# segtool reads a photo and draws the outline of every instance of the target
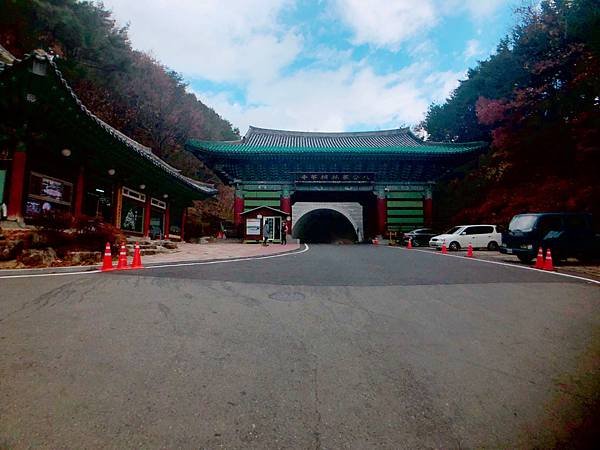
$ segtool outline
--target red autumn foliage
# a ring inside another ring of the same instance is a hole
[[[479,93],[473,102],[478,124],[488,133],[491,142],[488,154],[464,176],[450,181],[440,187],[442,201],[438,213],[442,222],[486,222],[507,223],[514,214],[525,212],[556,211],[589,211],[600,220],[600,186],[597,173],[600,165],[600,52],[597,45],[598,29],[592,29],[587,20],[595,20],[582,7],[583,1],[571,3],[542,2],[541,8],[529,10],[524,23],[517,28],[511,46],[503,46],[501,56],[495,56],[470,73],[471,80],[465,81],[445,106],[433,110],[429,119],[433,126],[447,125],[445,113],[470,104],[463,99],[493,79],[504,79],[503,86],[511,86],[510,90],[490,90],[492,97]],[[511,62],[509,68],[520,67],[520,70],[507,70],[506,59]],[[488,70],[491,64],[496,70]]]
[[[484,97],[480,96],[476,103],[476,113],[480,123],[487,125],[493,125],[502,120],[505,116],[507,108],[507,102],[503,100],[491,100]]]

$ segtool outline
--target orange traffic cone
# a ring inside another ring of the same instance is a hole
[[[447,254],[447,248],[445,244],[446,243],[442,244],[441,252],[444,254]]]
[[[467,253],[467,257],[473,257],[473,248],[471,243],[468,244]]]
[[[107,241],[105,248],[105,249],[101,271],[110,271],[114,270],[113,264],[112,263],[112,259],[110,243],[108,242]]]
[[[412,249],[412,239],[409,238],[408,241],[407,245],[407,249]]]
[[[536,260],[534,267],[537,269],[543,269],[544,267],[544,259],[543,250],[541,246],[540,246],[538,250],[538,252]]]
[[[141,255],[139,243],[136,242],[134,252],[133,260],[131,265],[131,269],[138,269],[143,268],[143,267],[141,259]]]
[[[553,271],[555,270],[553,264],[551,252],[550,248],[548,248],[546,253],[546,257],[544,261],[543,271],[544,270],[549,271]]]
[[[117,266],[116,269],[119,270],[124,270],[128,269],[127,262],[127,253],[124,242],[122,243],[120,248]]]

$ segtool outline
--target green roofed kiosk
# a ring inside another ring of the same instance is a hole
[[[343,227],[351,229],[356,240],[368,239],[392,231],[402,231],[432,225],[432,186],[442,174],[472,158],[485,147],[484,143],[443,143],[424,141],[405,128],[381,131],[333,133],[286,131],[251,127],[245,137],[238,141],[222,142],[194,140],[187,141],[186,148],[207,164],[226,182],[235,186],[234,216],[236,225],[242,227],[242,212],[261,206],[277,208],[291,216],[290,228],[294,237],[304,238],[314,230],[320,237],[327,236],[325,228],[344,222]]]
[[[130,235],[166,238],[177,240],[183,239],[186,210],[194,200],[203,200],[216,194],[214,187],[188,178],[153,153],[151,149],[137,142],[104,122],[87,109],[67,83],[52,57],[40,50],[21,59],[0,64],[0,201],[10,220],[26,223],[47,212],[65,213],[74,217],[95,217],[114,225]]]

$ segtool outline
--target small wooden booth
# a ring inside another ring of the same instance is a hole
[[[268,227],[268,242],[280,243],[282,236],[282,224],[289,220],[289,213],[280,210],[269,206],[260,206],[241,213],[243,220],[243,236],[244,242],[260,242],[263,238],[263,231],[264,227]]]

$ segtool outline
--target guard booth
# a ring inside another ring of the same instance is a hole
[[[280,243],[282,238],[282,224],[289,220],[288,213],[268,206],[260,206],[241,213],[243,219],[244,227],[243,236],[244,242],[250,243],[254,242],[257,243],[263,240],[263,230],[265,226],[269,228],[269,233],[268,242]]]

